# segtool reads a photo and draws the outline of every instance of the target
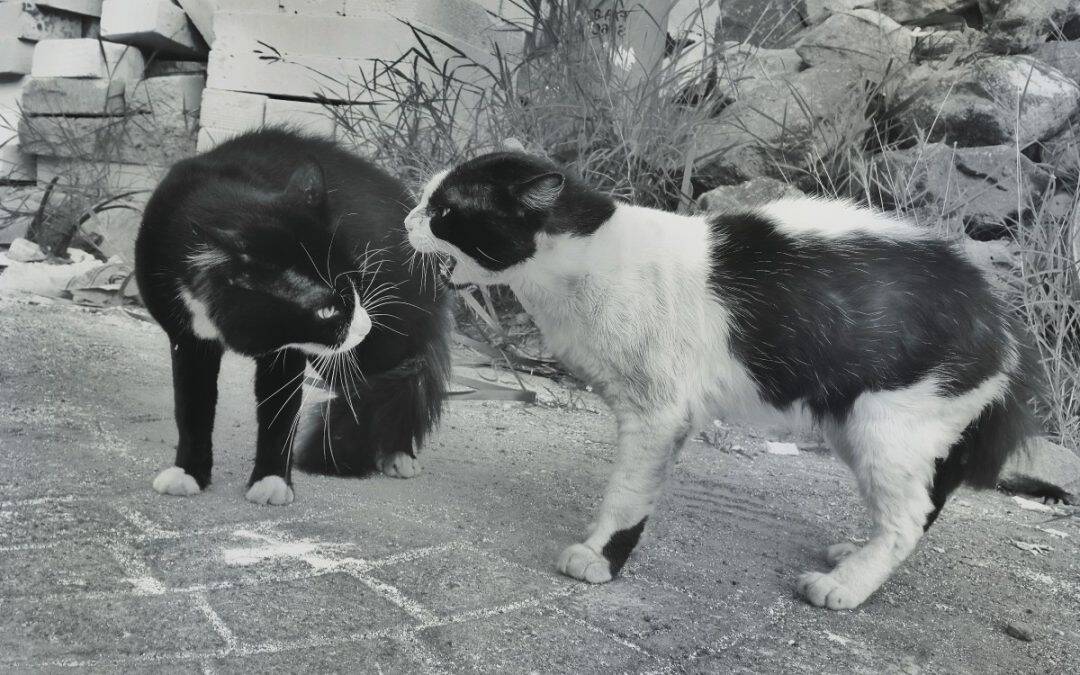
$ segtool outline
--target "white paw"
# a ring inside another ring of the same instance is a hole
[[[861,596],[835,579],[833,575],[816,572],[806,572],[799,577],[798,588],[799,594],[811,604],[818,607],[826,607],[833,610],[850,609],[857,608],[867,596]]]
[[[610,562],[605,558],[584,544],[578,543],[569,546],[562,551],[557,564],[558,571],[567,576],[590,583],[605,583],[611,580]]]
[[[406,479],[414,477],[421,473],[423,467],[419,459],[404,452],[398,452],[388,457],[380,458],[379,470],[386,475],[392,477]]]
[[[180,467],[174,466],[161,471],[155,478],[152,485],[154,490],[162,495],[191,496],[200,493],[200,487],[195,479]]]
[[[278,475],[268,475],[252,484],[246,494],[246,499],[251,502],[262,505],[286,505],[292,503],[294,496],[292,488]]]
[[[850,542],[837,543],[826,548],[824,554],[827,561],[834,566],[847,557],[859,550],[859,546]]]

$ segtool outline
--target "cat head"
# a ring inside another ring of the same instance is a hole
[[[228,346],[246,355],[263,355],[289,346],[319,357],[348,351],[360,343],[371,329],[371,320],[360,301],[355,262],[342,245],[334,247],[334,225],[329,214],[322,171],[316,163],[305,163],[294,169],[284,189],[272,192],[226,176],[197,182],[175,211],[187,218],[192,237],[187,243],[187,273],[181,297],[193,315],[193,330],[207,332],[203,337],[220,337]]]
[[[533,259],[544,238],[556,236],[588,236],[614,213],[614,205],[610,198],[592,191],[577,182],[554,164],[542,158],[521,152],[496,152],[479,157],[436,175],[425,186],[418,205],[407,217],[405,223],[410,243],[418,252],[450,254],[456,262],[451,283],[499,283]]]

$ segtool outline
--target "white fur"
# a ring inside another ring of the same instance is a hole
[[[195,479],[180,467],[174,466],[163,470],[156,476],[153,482],[153,489],[161,495],[190,496],[200,493],[200,489]]]
[[[332,347],[316,343],[290,343],[281,348],[294,348],[314,357],[327,357],[350,351],[362,342],[372,328],[371,318],[363,306],[357,293],[354,288],[354,311],[344,338],[340,344]]]
[[[390,477],[406,479],[414,477],[418,475],[422,472],[422,465],[418,457],[414,457],[404,452],[398,452],[390,456],[382,458],[379,464],[379,468],[382,473]]]
[[[268,475],[253,484],[246,493],[246,499],[251,502],[262,505],[287,505],[293,502],[294,496],[292,488],[278,475]]]
[[[216,341],[221,339],[221,334],[211,318],[207,304],[197,299],[188,289],[181,289],[179,296],[191,315],[191,325],[192,331],[196,336],[206,340],[212,340]]]
[[[928,231],[919,229],[904,220],[845,201],[807,197],[781,198],[756,209],[779,226],[780,230],[792,235],[809,234],[835,239],[855,234],[903,240],[921,239],[930,236]]]
[[[707,220],[618,203],[613,215],[590,236],[538,235],[534,256],[495,274],[432,234],[423,208],[410,213],[409,238],[417,250],[446,252],[456,257],[454,283],[508,284],[537,324],[554,354],[587,378],[610,405],[618,421],[618,457],[598,513],[585,542],[566,548],[558,562],[559,571],[584,581],[601,582],[611,578],[599,553],[615,532],[631,528],[652,513],[685,436],[702,422],[721,416],[761,420],[785,414],[763,403],[749,374],[728,348],[732,323],[728,308],[708,287],[713,236]],[[826,429],[836,451],[852,467],[876,524],[870,543],[856,551],[836,548],[837,567],[829,574],[811,573],[801,578],[800,589],[812,604],[837,608],[858,606],[915,547],[931,505],[927,489],[933,476],[935,458],[942,457],[987,404],[1002,393],[1007,377],[999,374],[971,392],[957,397],[941,396],[933,374],[905,390],[862,394],[844,422]],[[813,234],[839,240],[852,235],[913,239],[926,236],[905,223],[842,202],[787,198],[759,209],[784,231],[797,236]]]

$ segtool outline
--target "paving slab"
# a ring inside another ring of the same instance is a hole
[[[115,310],[90,311],[61,302],[0,295],[0,672],[577,672],[1080,672],[1080,521],[1073,515],[1032,512],[1001,493],[960,491],[912,557],[860,610],[836,613],[809,607],[795,596],[795,580],[801,571],[824,568],[820,550],[827,544],[866,537],[869,524],[846,468],[823,451],[803,451],[797,456],[728,452],[694,441],[685,449],[669,489],[620,579],[599,588],[569,581],[553,570],[560,550],[585,532],[615,453],[610,415],[571,406],[530,406],[500,402],[453,402],[423,456],[425,472],[408,482],[379,476],[359,481],[295,474],[297,502],[282,508],[255,507],[242,499],[254,452],[253,368],[246,360],[227,356],[222,369],[213,485],[189,499],[158,496],[149,486],[157,471],[171,463],[175,440],[167,341],[158,329]],[[749,449],[771,439],[756,430],[739,430],[732,441]],[[1035,640],[1024,643],[1005,632],[1014,622],[1031,626]]]

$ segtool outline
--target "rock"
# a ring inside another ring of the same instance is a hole
[[[782,166],[800,166],[813,156],[833,151],[846,133],[845,124],[864,124],[865,86],[875,75],[841,63],[829,63],[790,75],[778,77],[742,91],[738,100],[727,107],[696,135],[694,151],[696,175],[713,184],[734,184],[759,176],[781,177],[784,173]]]
[[[898,96],[912,101],[906,118],[912,132],[931,141],[947,141],[963,147],[986,146],[1018,142],[1021,147],[1054,136],[1080,108],[1080,86],[1054,69],[1028,56],[990,56],[975,60],[958,68],[946,70],[930,64],[918,65],[899,89]],[[1017,102],[1021,102],[1018,120]]]
[[[44,261],[47,257],[38,244],[27,240],[23,238],[16,238],[11,242],[10,247],[6,254],[9,261],[25,263]]]
[[[1041,143],[1041,164],[1049,171],[1055,174],[1063,185],[1074,190],[1080,185],[1080,136],[1077,129],[1070,126],[1056,136]]]
[[[965,26],[955,29],[947,29],[919,32],[915,37],[915,43],[912,54],[912,61],[917,64],[926,61],[942,60],[953,54],[965,55],[977,52],[986,39],[985,35],[979,31]]]
[[[134,265],[135,242],[141,221],[143,205],[138,203],[125,203],[121,207],[101,212],[95,213],[82,224],[82,234],[91,239],[93,244],[106,257],[110,259],[118,258],[128,265]]]
[[[737,185],[718,187],[699,196],[697,200],[698,210],[712,212],[725,211],[729,212],[749,209],[785,197],[794,197],[805,196],[803,192],[788,183],[769,177],[759,177]]]
[[[1029,51],[1050,38],[1068,40],[1080,37],[1080,0],[979,0],[986,27],[996,49],[1010,53]]]
[[[877,0],[865,4],[899,22],[903,23],[920,20],[936,13],[957,14],[973,8],[977,6],[977,0]]]
[[[716,26],[717,40],[721,42],[728,40],[769,47],[776,46],[785,46],[791,43],[796,33],[803,29],[802,17],[799,10],[800,0],[724,0]]]
[[[832,15],[860,8],[869,8],[873,6],[875,0],[805,0],[806,9],[805,20],[810,25],[816,25],[822,23]]]
[[[871,167],[871,177],[883,203],[905,208],[931,205],[943,218],[959,218],[969,236],[981,240],[1003,238],[1019,219],[1018,204],[1023,203],[1026,210],[1037,206],[1050,181],[1049,175],[1023,155],[1018,155],[1013,145],[971,148],[954,148],[943,144],[933,143],[909,149],[885,152],[876,157]]]
[[[806,31],[796,45],[796,51],[808,65],[813,66],[836,61],[854,64],[868,69],[883,70],[890,62],[907,63],[915,42],[913,33],[887,16],[868,9],[855,9],[848,12],[832,15],[822,23]]]
[[[1075,42],[1055,41],[1045,43],[1038,46],[1033,53],[1033,57],[1056,69],[1075,82],[1080,82],[1080,43]]]
[[[744,43],[737,43],[724,50],[719,59],[722,79],[725,72],[735,74],[740,78],[751,78],[768,77],[799,72],[805,64],[795,49],[770,49]]]
[[[1045,482],[1072,492],[1077,492],[1080,487],[1080,457],[1072,451],[1058,444],[1044,438],[1040,438],[1009,458],[1001,473],[1001,482],[1011,482],[1019,478],[1027,478]]]
[[[1035,640],[1035,633],[1033,627],[1029,624],[1018,621],[1011,621],[1006,624],[1004,629],[1007,634],[1012,637],[1025,642],[1031,642]]]

